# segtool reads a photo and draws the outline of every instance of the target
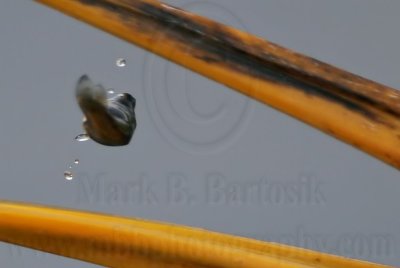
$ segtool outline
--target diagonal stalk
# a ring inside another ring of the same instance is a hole
[[[35,0],[45,4],[168,59],[286,113],[381,160],[400,169],[400,93],[396,90],[350,73],[306,56],[294,52],[249,34],[182,10],[175,8],[154,0]]]
[[[400,169],[400,152],[396,149],[400,144],[399,102],[400,96],[396,90],[384,86],[283,48],[253,36],[153,0],[37,0],[160,55],[278,109],[346,142]],[[344,258],[289,246],[220,234],[200,229],[106,215],[2,201],[0,205],[0,241],[6,242],[110,267],[222,267],[288,267],[292,268],[319,267],[331,268],[338,267],[388,267],[381,265]]]
[[[25,204],[0,201],[0,241],[6,242],[85,261],[109,267],[128,267],[143,268],[156,267],[173,268],[182,267],[193,268],[210,267],[229,268],[233,267],[254,268],[268,267],[299,268],[315,267],[328,268],[346,267],[351,268],[384,268],[388,266],[364,262],[279,244],[221,234],[201,229],[136,219],[118,217],[114,216]]]

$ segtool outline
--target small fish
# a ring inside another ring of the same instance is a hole
[[[103,145],[110,146],[121,146],[129,144],[136,127],[135,107],[136,101],[134,97],[127,93],[120,94],[111,97],[107,97],[107,91],[103,86],[94,84],[87,75],[83,75],[77,82],[76,91],[76,99],[84,115],[83,126],[84,129],[91,139]]]

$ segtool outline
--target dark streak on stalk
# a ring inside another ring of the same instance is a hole
[[[96,6],[97,6],[106,10],[110,12],[115,13],[118,15],[121,15],[125,17],[123,18],[130,17],[128,16],[132,15],[132,11],[122,6],[112,3],[109,2],[105,0],[79,0],[77,1],[85,5]]]
[[[354,91],[343,84],[328,81],[325,77],[314,76],[287,63],[285,59],[279,58],[273,55],[267,54],[256,45],[252,46],[244,43],[235,36],[226,31],[216,23],[209,27],[202,25],[191,19],[176,15],[161,6],[133,1],[129,1],[130,8],[111,3],[106,0],[79,0],[82,4],[98,6],[119,15],[124,22],[132,21],[132,16],[136,17],[135,21],[150,20],[158,29],[162,29],[163,33],[185,46],[193,49],[192,55],[212,64],[219,64],[234,70],[275,83],[288,85],[309,95],[319,97],[335,103],[379,123],[385,124],[389,127],[395,127],[383,119],[376,111],[382,110],[396,116],[400,115],[396,110],[369,97]],[[309,58],[311,64],[317,64],[324,68],[330,68],[330,66],[317,60]],[[359,80],[361,77],[341,72],[342,78]],[[143,27],[142,32],[151,28]],[[255,54],[259,50],[259,55]]]

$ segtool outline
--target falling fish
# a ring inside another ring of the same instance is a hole
[[[103,145],[110,146],[121,146],[129,144],[136,127],[135,109],[136,99],[127,93],[119,94],[115,96],[108,97],[106,89],[103,86],[94,84],[87,75],[83,75],[77,82],[76,91],[76,99],[84,115],[83,126],[84,129],[91,139]]]

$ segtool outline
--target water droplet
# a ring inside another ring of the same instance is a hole
[[[74,162],[74,164],[78,165],[80,161],[79,159],[75,159]]]
[[[124,58],[120,58],[116,60],[116,65],[119,67],[125,67],[126,65],[126,60]]]
[[[74,178],[72,172],[70,171],[65,171],[64,174],[64,178],[67,180],[72,180]]]
[[[71,165],[67,168],[72,169],[72,166]]]
[[[75,140],[80,142],[82,141],[86,141],[90,139],[90,138],[88,134],[79,134],[79,135],[75,137]]]

